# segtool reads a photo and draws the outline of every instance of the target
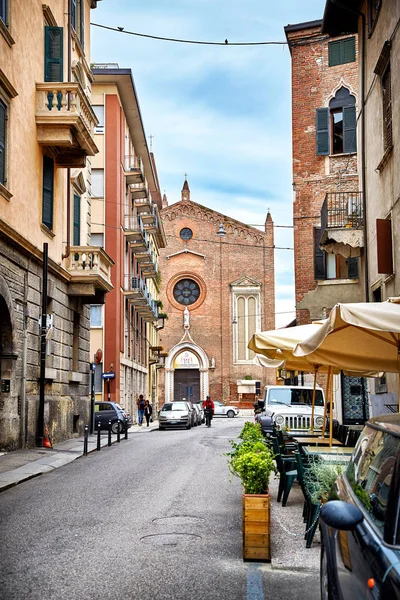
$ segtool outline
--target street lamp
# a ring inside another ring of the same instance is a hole
[[[223,238],[227,233],[224,227],[223,223],[220,223],[219,229],[216,234],[219,238]]]

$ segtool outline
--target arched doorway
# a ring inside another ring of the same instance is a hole
[[[19,426],[18,403],[18,392],[15,379],[15,368],[17,356],[15,351],[15,347],[12,300],[7,284],[4,279],[0,276],[0,378],[1,382],[0,393],[0,446],[7,449],[14,449],[19,446],[19,439],[20,435]]]
[[[203,400],[208,393],[209,387],[209,360],[203,349],[193,342],[185,341],[177,345],[170,350],[166,361],[165,370],[165,401],[170,402],[176,400],[180,400],[184,397],[189,399],[194,402]]]
[[[186,350],[177,355],[174,364],[174,401],[178,401],[184,398],[193,402],[200,402],[200,364],[196,355],[188,350]]]

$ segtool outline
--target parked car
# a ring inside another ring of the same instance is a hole
[[[220,401],[218,400],[214,400],[214,417],[221,416],[226,416],[229,418],[233,418],[239,414],[239,412],[237,408],[233,406],[228,406],[224,404]]]
[[[322,506],[320,523],[321,531],[321,573],[320,578],[321,596],[322,600],[341,600],[349,598],[364,598],[400,600],[400,414],[376,416],[367,423],[358,441],[351,459],[344,474],[339,477],[331,494],[332,499]]]
[[[196,412],[196,425],[201,425],[203,422],[204,424],[204,412],[199,403],[195,403],[194,402],[193,407]]]
[[[178,401],[176,402],[170,402],[164,404],[159,412],[159,429],[163,430],[169,427],[185,427],[186,429],[190,429],[192,425],[192,410],[187,402]]]
[[[108,430],[110,420],[111,422],[111,430],[115,435],[118,431],[118,420],[120,421],[119,425],[120,433],[125,431],[125,428],[129,429],[132,425],[132,418],[118,403],[106,401],[95,402],[95,429],[97,430],[99,422],[102,430]]]
[[[191,412],[191,426],[193,427],[197,426],[197,413],[193,403],[191,401],[187,401],[185,402],[189,405]]]

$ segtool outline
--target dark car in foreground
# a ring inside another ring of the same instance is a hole
[[[99,422],[102,430],[108,430],[110,421],[111,421],[111,430],[115,435],[118,431],[118,427],[121,433],[132,426],[132,420],[130,415],[118,403],[106,401],[95,402],[95,428],[97,431]]]
[[[326,600],[368,599],[400,600],[400,414],[376,416],[369,421],[362,432],[346,470],[337,480],[328,502],[321,509],[321,599]]]

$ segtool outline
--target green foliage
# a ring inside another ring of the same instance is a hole
[[[245,494],[258,494],[265,493],[268,489],[271,472],[275,470],[275,464],[273,458],[273,453],[263,437],[260,424],[250,422],[246,422],[239,436],[240,441],[230,440],[232,450],[225,455],[229,458],[228,466],[231,473],[241,479]]]
[[[343,472],[343,465],[334,464],[320,461],[317,457],[316,459],[311,459],[309,467],[305,469],[304,480],[310,494],[312,502],[316,503],[327,498],[336,480]]]
[[[250,375],[245,375],[244,378],[244,380],[253,380],[253,377]]]

